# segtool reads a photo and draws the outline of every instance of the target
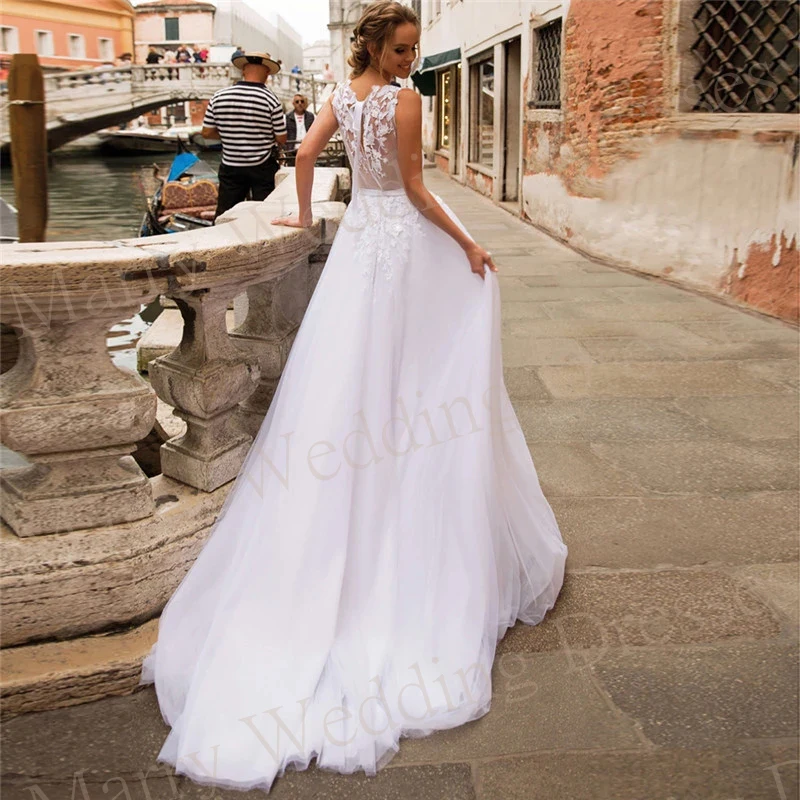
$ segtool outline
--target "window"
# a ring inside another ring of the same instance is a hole
[[[35,33],[36,51],[38,55],[47,56],[54,56],[54,43],[52,31],[38,30]]]
[[[693,80],[697,98],[691,110],[715,112],[797,113],[800,84],[798,50],[800,8],[797,3],[784,0],[701,0],[692,20],[697,35],[690,49],[695,61]]]
[[[115,57],[114,54],[114,43],[112,39],[103,37],[98,37],[98,51],[100,60],[113,62]]]
[[[175,104],[164,107],[164,117],[167,124],[183,123],[187,121],[188,117],[186,110],[186,103],[180,102]]]
[[[471,127],[470,160],[491,169],[493,165],[494,133],[494,70],[492,58],[488,58],[470,66]]]
[[[437,131],[437,149],[449,149],[450,145],[451,109],[451,99],[450,95],[451,85],[451,73],[450,68],[438,74],[437,99],[438,108],[437,111],[438,120]]]
[[[411,5],[412,9],[417,16],[421,23],[422,19],[422,15],[421,0],[412,0]]]
[[[16,27],[8,26],[0,26],[0,51],[6,53],[13,54],[19,52],[18,35],[18,30]]]
[[[561,55],[562,21],[560,18],[537,29],[535,53],[536,53],[533,106],[539,108],[561,108],[561,75],[560,71]]]
[[[180,39],[179,30],[179,18],[175,17],[172,18],[168,17],[164,19],[165,25],[165,41],[177,41]]]
[[[85,41],[83,35],[77,34],[71,34],[68,36],[69,50],[69,58],[78,58],[78,59],[86,57],[85,48]]]

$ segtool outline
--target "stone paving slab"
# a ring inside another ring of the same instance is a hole
[[[275,781],[268,795],[261,788],[248,791],[205,786],[181,776],[164,776],[162,765],[141,777],[127,775],[109,779],[87,774],[81,783],[76,777],[75,789],[71,779],[67,782],[24,781],[3,786],[2,800],[90,800],[113,797],[126,800],[261,800],[267,797],[276,800],[408,800],[413,797],[422,800],[475,800],[470,764],[421,765],[395,769],[390,766],[374,776],[360,774],[344,775],[317,768],[312,764],[306,772],[288,771]],[[32,787],[38,787],[39,794],[32,794]]]
[[[542,340],[518,337],[510,340],[504,348],[503,355],[503,364],[511,367],[540,365],[587,364],[593,363],[593,358],[581,344],[573,339],[568,338],[560,339],[554,338]]]
[[[510,396],[525,401],[549,401],[552,397],[541,381],[534,367],[504,367],[504,381]]]
[[[677,398],[673,401],[676,408],[702,421],[708,427],[726,438],[751,440],[766,439],[793,439],[796,443],[800,434],[800,399],[795,393],[765,396],[705,397]]]
[[[519,652],[507,652],[496,657],[492,673],[493,687],[492,707],[489,713],[473,722],[420,739],[404,739],[392,763],[398,766],[416,763],[454,762],[544,750],[575,750],[604,747],[634,748],[641,745],[641,738],[632,722],[611,705],[591,680],[587,669],[570,669],[569,661],[564,652],[531,654]]]
[[[515,304],[514,301],[502,304],[503,330],[509,341],[516,337],[523,336],[539,339],[562,338],[574,338],[582,342],[591,338],[626,338],[632,341],[641,340],[661,342],[666,341],[679,343],[703,345],[707,342],[700,334],[686,330],[683,326],[671,322],[657,321],[648,321],[610,320],[604,321],[576,319],[555,320],[536,316],[522,316],[522,311],[537,308],[528,303]],[[509,308],[520,312],[520,316],[508,315]]]
[[[742,580],[754,594],[761,597],[777,610],[786,623],[786,634],[795,635],[800,625],[800,565],[793,563],[754,564],[738,568],[734,574]]]
[[[590,444],[585,442],[571,442],[563,443],[538,441],[528,446],[544,493],[548,499],[560,497],[601,496],[627,496],[638,497],[648,493],[645,488],[628,470],[617,468],[605,461],[592,451]]]
[[[630,361],[684,361],[739,360],[779,358],[798,359],[798,348],[794,343],[769,339],[753,341],[717,342],[711,343],[704,341],[695,344],[679,341],[659,341],[614,337],[579,340],[594,360],[601,362]]]
[[[569,548],[569,566],[573,569],[596,567],[623,569],[723,564],[740,565],[796,561],[800,555],[800,502],[796,491],[756,492],[639,497],[551,497],[551,504]]]
[[[798,736],[798,646],[795,642],[767,642],[687,647],[683,650],[631,648],[624,652],[610,653],[589,667],[615,705],[640,724],[647,739],[655,745],[689,747],[718,747],[735,741],[774,738],[794,738]]]
[[[566,301],[552,301],[543,304],[547,315],[553,319],[576,319],[653,321],[726,320],[730,315],[742,312],[705,299],[696,299],[695,302],[669,303],[626,303],[622,301],[615,303],[600,302],[590,303],[581,303]]]
[[[624,473],[635,476],[637,481],[651,493],[692,493],[763,490],[796,490],[800,484],[797,443],[792,440],[768,440],[731,442],[715,440],[677,441],[653,441],[644,448],[639,443],[601,442],[591,445],[592,452],[605,463]]]
[[[597,652],[582,655],[573,653],[571,659],[596,663],[618,648],[668,646],[739,639],[774,639],[782,633],[782,625],[779,616],[742,581],[718,571],[698,570],[663,570],[607,573],[569,573],[556,606],[538,626],[530,626],[518,623],[508,632],[497,648],[500,653],[514,652],[577,651],[592,648]]]
[[[787,800],[798,796],[797,746],[790,743],[753,743],[728,748],[702,749],[661,748],[649,752],[619,753],[610,752],[554,753],[480,763],[476,771],[477,800],[652,800]]]
[[[800,343],[800,332],[794,327],[776,320],[757,318],[743,313],[739,317],[728,319],[724,321],[685,321],[681,323],[682,327],[706,339],[723,343],[733,341],[778,341],[799,347]]]
[[[514,404],[517,415],[528,442],[549,441],[569,442],[582,441],[625,441],[720,439],[723,435],[698,415],[694,415],[670,399],[624,399],[586,399],[537,402],[519,399]]]
[[[556,398],[601,397],[671,397],[690,396],[784,394],[791,391],[777,379],[754,376],[745,364],[736,361],[670,362],[652,361],[640,363],[611,363],[559,366],[544,366],[538,373],[549,390]]]

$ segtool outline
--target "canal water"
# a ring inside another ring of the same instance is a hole
[[[117,239],[137,236],[146,206],[146,200],[156,188],[157,182],[153,174],[153,165],[158,164],[164,177],[167,173],[172,160],[171,153],[154,153],[145,155],[109,156],[92,151],[86,152],[57,151],[52,157],[48,175],[48,224],[46,238],[48,242]],[[122,320],[109,331],[109,350],[115,363],[136,370],[136,343],[160,312],[160,307],[156,301],[129,320]],[[10,166],[4,162],[0,175],[0,196],[15,205],[14,190]],[[217,170],[219,155],[215,153],[203,153],[203,159]]]

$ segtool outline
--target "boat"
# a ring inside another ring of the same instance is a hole
[[[213,225],[215,215],[218,191],[218,177],[213,168],[196,154],[190,151],[182,139],[178,139],[177,146],[178,150],[166,178],[162,178],[160,166],[154,164],[154,176],[160,184],[147,203],[147,208],[140,226],[139,236],[145,237],[179,232]],[[317,158],[316,166],[350,167],[343,142],[340,137],[333,137]],[[294,166],[295,150],[283,152],[280,161],[282,166]],[[349,194],[345,194],[344,201],[349,202]]]
[[[160,167],[155,163],[153,175],[160,184],[147,202],[147,209],[142,220],[139,233],[142,237],[180,232],[213,225],[218,195],[218,176],[211,166],[187,149],[183,141],[178,140],[178,151],[173,160],[166,178],[162,177]]]
[[[15,207],[0,197],[0,243],[5,244],[19,242],[17,218],[18,213]]]
[[[201,132],[202,126],[188,126],[184,125],[161,129],[142,126],[120,130],[98,132],[101,149],[105,152],[130,154],[135,153],[170,153],[174,152],[179,139],[188,139]]]

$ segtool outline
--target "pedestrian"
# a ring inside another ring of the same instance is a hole
[[[177,59],[176,52],[168,47],[164,52],[163,59],[164,63],[169,64],[176,63]]]
[[[334,73],[329,64],[326,62],[322,75],[323,80],[328,81],[335,81]]]
[[[146,58],[146,63],[151,64],[156,64],[160,62],[164,57],[157,51],[155,47],[150,46]]]
[[[300,69],[299,65],[295,64],[292,68],[290,72],[295,78],[296,87],[296,91],[299,92],[300,90],[300,78],[302,74],[302,70]]]
[[[234,66],[242,71],[243,78],[233,85],[217,91],[209,102],[203,122],[202,136],[206,139],[220,139],[222,144],[222,156],[219,172],[219,191],[215,218],[246,198],[249,191],[255,201],[262,201],[275,189],[275,174],[278,170],[277,146],[286,142],[286,120],[281,103],[272,90],[266,86],[267,76],[278,71],[278,64],[267,53],[247,52],[233,59]]]
[[[293,99],[293,110],[286,115],[287,142],[294,142],[293,150],[296,150],[315,118],[313,113],[307,110],[307,99],[304,95],[297,93]]]

